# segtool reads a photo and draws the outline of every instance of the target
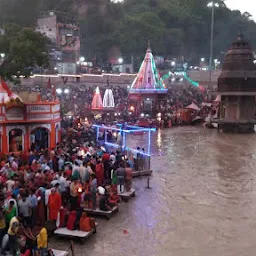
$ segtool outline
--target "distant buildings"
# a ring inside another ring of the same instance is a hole
[[[38,20],[38,25],[36,29],[39,32],[45,35],[50,39],[51,43],[49,46],[50,58],[50,64],[52,71],[60,73],[71,74],[75,74],[77,71],[77,63],[80,57],[80,30],[79,26],[74,18],[68,16],[62,13],[49,12],[42,15]]]

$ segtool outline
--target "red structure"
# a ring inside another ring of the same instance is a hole
[[[99,111],[103,110],[103,103],[101,95],[99,89],[99,87],[97,87],[95,92],[93,98],[91,106],[91,110],[94,110]]]
[[[35,93],[23,93],[19,95],[13,93],[9,88],[6,83],[2,80],[0,84],[0,151],[5,154],[11,153],[26,152],[33,148],[37,149],[44,148],[54,148],[59,141],[60,143],[61,131],[60,105],[57,99],[52,102],[43,102],[40,100],[40,96]]]
[[[161,105],[164,105],[166,101],[166,95],[168,90],[165,85],[157,70],[151,49],[149,44],[144,60],[141,65],[139,72],[136,77],[131,86],[129,93],[130,104],[129,111],[134,112],[136,116],[147,114],[154,116],[161,111]]]

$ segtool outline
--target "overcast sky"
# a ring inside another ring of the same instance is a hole
[[[226,0],[226,5],[231,9],[237,9],[241,11],[242,13],[247,11],[248,12],[252,15],[255,21],[256,21],[256,0]]]

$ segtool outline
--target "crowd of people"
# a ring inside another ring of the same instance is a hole
[[[5,255],[7,250],[11,250],[14,256],[21,248],[21,255],[48,255],[48,233],[60,226],[70,229],[78,229],[84,231],[88,231],[96,227],[94,220],[86,216],[86,209],[99,209],[103,211],[109,211],[120,202],[119,194],[125,191],[130,191],[132,186],[132,173],[134,166],[134,161],[123,156],[121,151],[108,151],[104,148],[96,145],[94,131],[84,126],[77,126],[74,122],[73,127],[68,123],[64,123],[62,142],[52,149],[41,149],[37,151],[32,151],[28,154],[1,156],[0,179],[0,241],[3,241],[1,255]]]
[[[201,90],[191,85],[187,86],[177,85],[171,85],[168,90],[167,97],[166,105],[162,107],[164,107],[163,112],[170,114],[174,114],[179,109],[186,107],[192,103],[194,103],[201,108],[202,102],[208,102],[211,100],[206,90]],[[76,86],[72,87],[68,85],[66,85],[62,92],[57,95],[60,100],[63,112],[66,113],[71,112],[78,116],[84,116],[88,115],[88,110],[90,109],[92,101],[96,86],[92,87],[84,85]],[[115,102],[115,107],[118,112],[128,112],[129,110],[128,88],[121,86],[111,86],[110,88],[112,89]],[[42,100],[51,100],[53,96],[51,88],[42,88],[39,86],[31,88],[23,86],[14,88],[16,92],[22,91],[26,91],[30,92],[34,91],[40,93]],[[106,88],[100,88],[101,94],[103,99],[104,93]]]

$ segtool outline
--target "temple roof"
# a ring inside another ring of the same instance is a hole
[[[101,110],[103,109],[103,105],[102,98],[100,92],[99,87],[97,87],[94,94],[92,101],[91,108],[93,110]]]
[[[225,57],[220,78],[244,78],[242,77],[251,78],[256,78],[256,66],[254,63],[254,57],[253,52],[247,40],[245,40],[243,34],[239,34],[237,39],[233,42]]]
[[[143,91],[147,91],[148,92],[152,91],[153,93],[162,91],[162,93],[167,92],[166,86],[165,85],[157,70],[153,56],[150,46],[149,42],[145,57],[142,63],[139,71],[136,77],[131,86],[130,93],[138,92],[143,93]]]

